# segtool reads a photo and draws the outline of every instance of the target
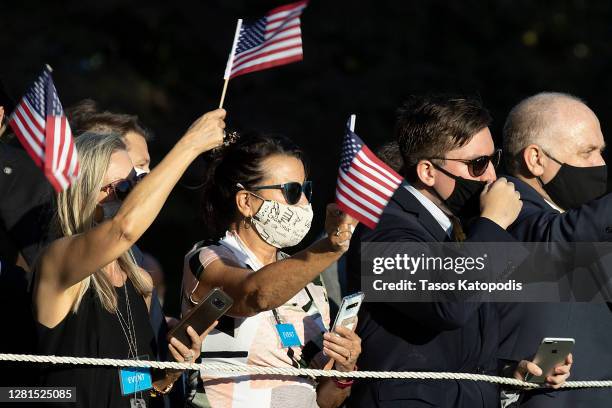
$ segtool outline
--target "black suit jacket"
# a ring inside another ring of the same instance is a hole
[[[13,141],[0,143],[0,254],[4,259],[14,263],[16,259],[16,252],[20,252],[31,268],[40,250],[49,242],[49,226],[52,216],[52,205],[53,189],[42,172],[24,150],[13,145]]]
[[[571,378],[575,380],[597,380],[612,379],[612,314],[607,303],[571,303],[554,303],[504,304],[498,306],[502,319],[502,342],[500,348],[500,358],[518,360],[532,357],[543,337],[572,337],[576,340]],[[508,230],[517,240],[539,242],[595,242],[612,240],[612,193],[577,208],[561,213],[554,209],[529,185],[513,177],[508,177],[520,193],[523,204],[522,212]],[[612,389],[590,389],[583,390],[538,391],[525,394],[521,406],[546,408],[609,407],[612,400]],[[599,268],[609,264],[610,257],[603,261]]]
[[[364,303],[360,314],[358,332],[362,339],[362,353],[357,364],[361,370],[416,371],[443,371],[477,373],[495,373],[497,368],[496,354],[499,340],[499,325],[496,308],[488,304],[471,303]],[[370,380],[356,382],[353,386],[347,407],[499,407],[499,391],[496,386],[484,383],[451,381]],[[433,217],[403,185],[397,191],[382,216],[376,229],[371,231],[359,225],[354,235],[348,255],[349,286],[352,291],[358,290],[360,285],[360,242],[442,242],[449,239]],[[481,242],[496,241],[514,241],[507,232],[488,219],[478,218],[472,223],[467,235],[469,241]]]

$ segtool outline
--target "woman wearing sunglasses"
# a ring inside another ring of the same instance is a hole
[[[148,319],[152,287],[151,277],[134,262],[129,250],[155,219],[172,189],[188,166],[198,155],[219,145],[223,139],[225,110],[217,110],[206,114],[195,122],[155,169],[141,182],[136,185],[133,164],[119,135],[102,135],[87,133],[76,139],[75,144],[79,155],[80,173],[77,180],[57,197],[57,222],[62,237],[54,241],[44,250],[35,266],[35,283],[33,296],[40,354],[51,355],[129,359],[154,359],[154,335]],[[110,367],[94,366],[88,367],[67,365],[44,368],[40,385],[76,387],[76,407],[147,407],[150,394],[158,395],[168,392],[181,373],[176,371],[151,371],[147,369],[138,372]],[[172,339],[169,345],[170,354],[179,362],[192,361],[199,354],[205,333],[197,333],[190,328],[191,344],[184,344]]]
[[[341,327],[333,334],[329,332],[329,306],[324,286],[319,274],[347,250],[356,221],[337,210],[336,205],[328,205],[325,225],[328,236],[290,257],[280,250],[300,243],[310,229],[313,214],[311,206],[312,184],[308,179],[301,150],[287,138],[250,135],[225,148],[210,166],[204,192],[204,216],[209,236],[216,239],[195,246],[186,256],[183,280],[183,313],[195,306],[213,287],[222,287],[235,301],[228,315],[220,319],[218,328],[208,336],[202,350],[203,361],[272,367],[301,367],[322,368],[326,366],[345,371],[353,370],[361,350],[359,337],[350,330]],[[324,379],[318,382],[310,378],[273,376],[203,377],[205,392],[212,407],[264,407],[291,406],[297,408],[339,406],[350,392],[351,381]]]

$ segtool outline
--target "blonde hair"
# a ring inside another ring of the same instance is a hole
[[[95,226],[94,216],[98,201],[98,195],[102,188],[105,174],[109,166],[112,154],[119,150],[125,150],[126,146],[118,134],[107,134],[85,133],[74,140],[79,157],[80,174],[77,180],[67,189],[58,194],[57,201],[57,224],[63,236],[70,236],[86,232]],[[79,294],[71,310],[76,313],[84,295],[92,283],[96,293],[104,308],[111,313],[115,313],[117,309],[117,297],[114,287],[105,273],[100,269],[93,274],[81,281]],[[130,250],[121,255],[118,259],[119,265],[134,285],[136,289],[141,295],[145,296],[151,293],[152,287],[150,281],[146,279],[146,272],[138,267]]]

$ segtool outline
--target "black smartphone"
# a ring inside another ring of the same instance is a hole
[[[187,331],[187,327],[190,326],[199,334],[203,333],[206,329],[230,309],[233,304],[233,299],[219,288],[214,288],[208,293],[206,297],[197,304],[192,310],[188,312],[172,330],[168,334],[168,340],[174,337],[189,348],[191,345],[191,339]]]

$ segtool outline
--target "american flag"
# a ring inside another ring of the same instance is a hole
[[[78,176],[79,168],[77,153],[73,140],[70,127],[66,118],[51,76],[51,67],[46,66],[42,73],[25,94],[14,111],[9,120],[10,125],[25,149],[34,161],[44,172],[47,178],[57,192],[61,191],[68,187]]]
[[[336,204],[346,213],[357,219],[371,229],[375,228],[385,207],[402,181],[402,177],[379,159],[350,128],[349,121],[343,142],[340,167],[336,191]]]
[[[303,56],[300,23],[300,16],[307,4],[307,0],[281,6],[270,11],[263,17],[251,23],[243,23],[239,20],[239,31],[229,58],[224,78],[229,79],[240,75],[302,60]]]

